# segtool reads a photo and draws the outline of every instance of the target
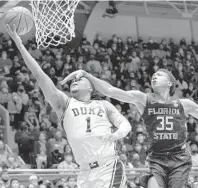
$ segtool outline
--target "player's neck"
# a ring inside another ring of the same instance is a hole
[[[155,98],[158,102],[165,103],[168,101],[169,101],[170,98],[169,89],[168,89],[164,91],[156,91],[154,92],[155,96]]]
[[[90,96],[91,95],[76,95],[75,98],[80,101],[85,102],[90,102],[91,101]]]

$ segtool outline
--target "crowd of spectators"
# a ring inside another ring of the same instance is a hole
[[[140,90],[147,93],[152,91],[150,83],[151,75],[160,68],[170,69],[176,78],[176,90],[175,94],[180,97],[186,97],[196,101],[198,100],[198,46],[193,39],[189,45],[184,38],[178,43],[174,42],[173,38],[168,39],[164,38],[159,41],[154,40],[151,36],[148,41],[144,41],[140,36],[136,42],[129,36],[125,42],[120,36],[113,35],[109,41],[104,41],[100,35],[97,35],[92,45],[84,36],[79,46],[75,48],[64,46],[44,48],[37,49],[36,44],[34,39],[27,42],[26,47],[31,55],[35,58],[46,74],[48,74],[57,87],[69,95],[69,84],[61,86],[59,81],[66,77],[69,73],[79,69],[83,69],[121,89],[128,90]],[[57,119],[55,112],[46,101],[35,79],[24,63],[19,52],[11,39],[4,35],[0,36],[0,104],[4,106],[10,113],[10,122],[13,129],[16,130],[15,141],[18,145],[19,154],[26,163],[31,165],[31,168],[40,168],[77,169],[78,165],[76,164],[70,147],[67,141],[66,135]],[[119,140],[117,145],[120,157],[126,167],[131,169],[135,168],[146,167],[147,137],[146,127],[141,120],[140,115],[134,105],[122,103],[112,99],[106,98],[128,119],[132,126],[132,130],[126,138]],[[187,118],[188,138],[188,142],[190,145],[193,162],[193,166],[198,166],[198,121],[190,116]],[[0,166],[7,165],[3,161]],[[18,168],[13,166],[10,168]],[[133,188],[133,185],[128,186]]]
[[[53,180],[50,181],[45,179],[42,177],[35,175],[33,175],[29,176],[28,180],[24,182],[18,178],[15,177],[10,175],[9,174],[7,170],[8,169],[3,169],[3,170],[0,175],[1,176],[0,183],[0,187],[3,188],[42,188],[77,188],[76,183],[76,176],[71,176],[64,178],[57,178]]]

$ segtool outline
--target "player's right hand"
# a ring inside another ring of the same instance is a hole
[[[18,44],[22,42],[20,37],[19,36],[16,31],[16,27],[14,24],[12,29],[9,24],[6,24],[6,29],[11,38],[13,39],[16,44]]]
[[[60,82],[61,85],[63,85],[67,83],[69,81],[75,79],[79,80],[81,77],[85,76],[85,73],[87,73],[83,70],[79,70],[75,71],[68,75],[65,79]]]

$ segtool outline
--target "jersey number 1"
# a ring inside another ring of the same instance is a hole
[[[87,117],[86,122],[87,120],[87,127],[86,132],[91,132],[90,121],[90,117]]]

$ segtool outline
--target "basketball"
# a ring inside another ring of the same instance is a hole
[[[13,27],[14,23],[16,27],[16,31],[19,35],[23,35],[29,32],[33,26],[34,24],[33,18],[31,12],[27,9],[23,7],[18,7],[20,6],[16,7],[15,7],[8,11],[5,16],[5,20],[4,21],[5,25],[8,24],[11,26],[9,27]]]

